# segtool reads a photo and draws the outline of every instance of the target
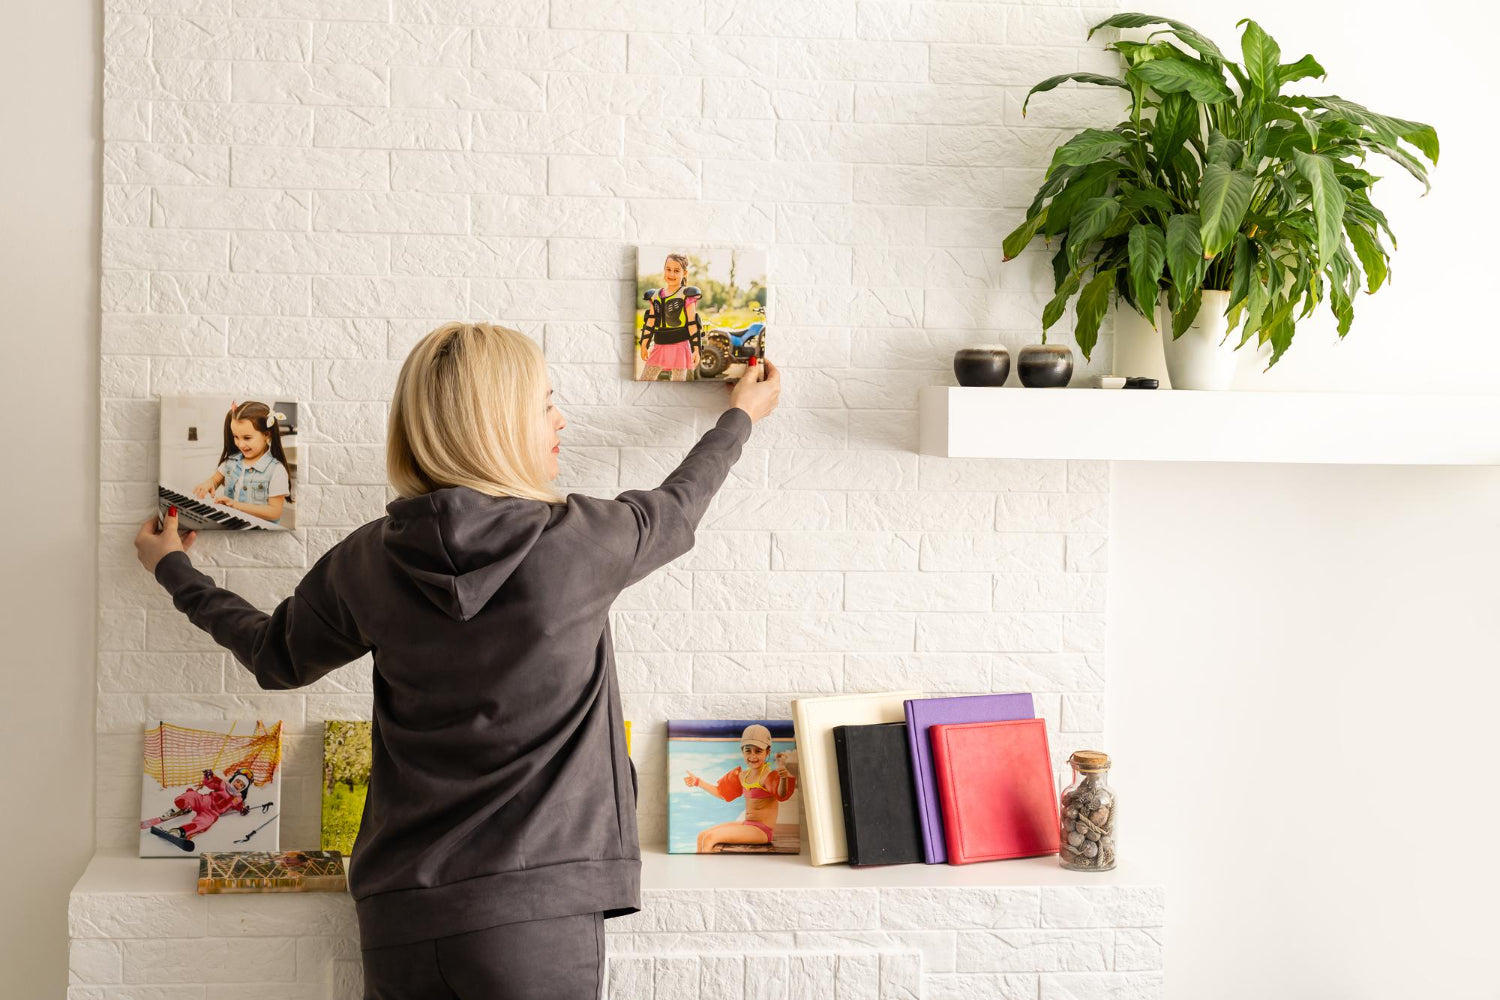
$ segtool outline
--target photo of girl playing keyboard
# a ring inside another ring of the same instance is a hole
[[[163,398],[160,504],[177,507],[194,528],[248,529],[289,529],[295,527],[292,483],[295,470],[295,404],[188,397]]]

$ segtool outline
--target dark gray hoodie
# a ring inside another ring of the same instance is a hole
[[[154,571],[179,608],[252,671],[263,689],[299,688],[367,652],[374,652],[372,781],[350,870],[364,949],[456,934],[505,923],[600,911],[615,917],[640,909],[634,769],[626,753],[608,612],[620,591],[691,548],[696,527],[748,438],[752,422],[744,410],[731,407],[659,487],[604,500],[573,494],[564,506],[453,487],[390,503],[387,516],[358,528],[321,558],[274,613],[265,615],[194,568],[186,554],[172,553]]]

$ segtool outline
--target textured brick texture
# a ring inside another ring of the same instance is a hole
[[[789,1000],[905,1000],[978,997],[1035,1000],[1150,1000],[1161,995],[1162,894],[1146,888],[1041,888],[889,889],[647,891],[642,913],[609,922],[608,996],[614,1000]],[[346,895],[199,896],[183,893],[75,893],[70,905],[71,965],[70,1000],[205,1000],[273,993],[302,1000],[357,1000],[362,982],[352,904]],[[1067,926],[1051,927],[1048,914],[1067,914]],[[242,960],[226,964],[209,957],[230,954]]]
[[[948,460],[915,454],[917,387],[951,381],[951,351],[968,342],[1034,342],[1047,286],[1047,257],[1037,251],[1001,267],[999,239],[1018,219],[1063,128],[1110,121],[1115,95],[1064,86],[1019,115],[1025,87],[1050,73],[1107,67],[1083,34],[1107,9],[1070,3],[689,0],[671,7],[581,0],[109,0],[105,13],[97,836],[102,847],[133,845],[141,723],[169,717],[248,715],[287,722],[285,843],[306,844],[316,837],[318,733],[323,718],[369,715],[370,664],[359,662],[298,693],[269,693],[181,619],[134,561],[129,536],[153,499],[157,394],[203,391],[261,392],[304,401],[299,531],[282,537],[202,537],[196,562],[264,608],[283,598],[313,559],[385,505],[382,446],[388,397],[403,355],[424,331],[455,316],[506,322],[540,341],[566,415],[563,487],[598,496],[655,484],[719,412],[722,386],[630,383],[628,323],[635,243],[669,240],[767,245],[772,285],[770,352],[787,373],[782,410],[758,427],[743,460],[705,518],[696,549],[618,601],[615,622],[627,717],[634,720],[644,838],[664,839],[664,720],[677,716],[785,717],[796,694],[911,687],[946,694],[1031,689],[1049,722],[1058,759],[1102,733],[1109,482],[1105,464]]]
[[[1033,690],[1058,755],[1101,741],[1109,479],[1104,463],[953,461],[915,454],[917,387],[952,381],[950,354],[968,342],[1032,343],[1048,288],[1046,256],[1034,252],[1001,267],[1000,238],[1018,220],[1063,129],[1113,120],[1113,93],[1062,87],[1020,116],[1024,88],[1052,72],[1110,69],[1083,34],[1107,10],[1067,3],[685,0],[668,8],[627,0],[108,0],[104,28],[97,830],[100,847],[134,848],[142,723],[165,718],[248,716],[286,721],[283,844],[315,842],[321,720],[369,716],[370,663],[356,663],[299,692],[261,692],[231,658],[185,624],[134,560],[129,537],[153,501],[158,394],[250,390],[304,402],[299,530],[287,535],[203,536],[194,557],[213,576],[269,610],[310,563],[386,503],[382,451],[388,397],[403,355],[427,329],[457,316],[507,322],[541,342],[566,415],[563,487],[600,497],[657,483],[719,412],[723,387],[628,382],[634,243],[762,244],[770,248],[771,354],[787,373],[782,409],[762,425],[705,520],[694,550],[620,598],[613,616],[627,716],[634,721],[643,839],[665,839],[664,722],[673,717],[787,717],[795,695],[910,687],[946,694]],[[612,996],[1137,998],[1159,991],[1161,899],[1147,890],[944,890],[654,893],[648,912],[612,926]],[[346,899],[141,898],[124,894],[74,900],[71,997],[95,1000],[204,1000],[272,991],[287,998],[357,996],[358,962]],[[253,988],[201,975],[202,957],[254,938]],[[1107,337],[1091,369],[1108,365]]]

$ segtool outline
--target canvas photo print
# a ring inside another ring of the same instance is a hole
[[[637,248],[637,296],[635,324],[635,379],[641,381],[735,380],[743,376],[749,365],[762,363],[765,352],[766,312],[768,295],[766,253],[760,249],[714,249],[652,245]]]
[[[296,527],[297,438],[298,404],[269,398],[227,395],[162,397],[160,401],[160,452],[158,502],[162,516],[172,505],[178,508],[179,526],[186,530],[288,530]]]
[[[282,745],[282,722],[267,725],[260,721],[235,720],[174,723],[160,722],[144,734],[139,856],[144,857],[172,857],[204,853],[279,849],[280,786]]]
[[[372,749],[372,723],[367,721],[326,720],[324,725],[320,849],[350,855],[359,830],[369,787]]]
[[[800,810],[795,739],[791,720],[690,720],[668,722],[668,853],[800,853]]]

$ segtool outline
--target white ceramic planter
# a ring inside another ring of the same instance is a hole
[[[1157,310],[1157,326],[1153,327],[1148,321],[1127,304],[1115,306],[1114,317],[1114,346],[1112,370],[1115,375],[1157,378],[1161,389],[1171,388],[1160,330],[1164,321],[1170,328],[1170,316],[1160,304]]]
[[[1206,290],[1202,294],[1202,303],[1196,318],[1180,338],[1173,340],[1170,322],[1164,323],[1161,334],[1167,368],[1173,389],[1206,390],[1228,390],[1234,379],[1239,359],[1235,348],[1237,341],[1227,337],[1227,310],[1229,295],[1227,291]]]

